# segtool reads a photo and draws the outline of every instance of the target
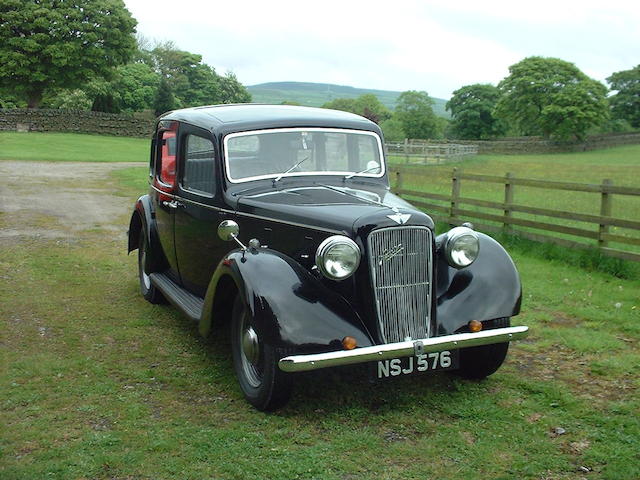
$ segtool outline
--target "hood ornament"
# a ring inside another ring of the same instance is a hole
[[[394,206],[393,211],[396,212],[392,215],[387,215],[387,217],[395,222],[400,225],[406,224],[409,220],[411,218],[411,214],[404,214],[400,213],[398,209]]]

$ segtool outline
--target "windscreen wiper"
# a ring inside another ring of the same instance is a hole
[[[293,165],[288,169],[273,180],[273,184],[275,185],[275,183],[279,181],[282,177],[293,170],[299,166],[304,162],[309,159],[309,155]]]
[[[353,177],[360,174],[370,172],[368,171],[376,170],[381,168],[380,165],[375,165],[377,166],[370,167],[364,170],[357,172],[352,173],[347,175],[343,177],[343,180],[351,179]]]

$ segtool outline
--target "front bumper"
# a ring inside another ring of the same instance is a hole
[[[525,338],[528,334],[528,327],[524,326],[512,327],[486,330],[475,333],[464,333],[445,336],[358,348],[351,350],[343,350],[317,354],[295,355],[282,358],[279,362],[279,368],[286,372],[295,372],[313,370],[330,367],[405,357],[421,354],[506,342]]]

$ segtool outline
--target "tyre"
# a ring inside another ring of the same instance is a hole
[[[144,267],[147,259],[148,249],[147,243],[144,236],[144,232],[140,232],[140,238],[138,252],[138,264],[140,288],[143,296],[146,300],[153,304],[157,304],[166,303],[166,301],[161,293],[151,282],[149,275],[145,272]]]
[[[460,350],[460,368],[456,373],[463,378],[472,379],[482,379],[496,372],[503,363],[506,357],[509,345],[509,342],[466,348]],[[505,328],[510,326],[510,318],[499,318],[486,323],[485,328],[493,329],[496,328]]]
[[[247,401],[260,411],[272,411],[285,405],[290,398],[293,384],[291,375],[281,371],[278,366],[279,358],[274,347],[265,342],[263,333],[255,323],[250,312],[241,297],[237,294],[233,306],[231,332],[231,343],[234,368],[239,385]]]

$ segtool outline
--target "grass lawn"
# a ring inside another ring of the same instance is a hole
[[[126,256],[124,236],[93,229],[68,240],[35,239],[4,243],[0,271],[0,317],[2,321],[0,385],[0,478],[9,480],[41,478],[72,479],[372,479],[582,479],[637,480],[640,476],[640,344],[640,279],[618,279],[602,273],[585,271],[560,261],[551,262],[516,249],[513,253],[524,283],[523,312],[513,323],[530,325],[531,337],[513,345],[504,368],[484,382],[467,382],[444,374],[369,386],[362,369],[328,370],[300,375],[292,402],[274,415],[257,412],[244,401],[233,376],[226,331],[209,342],[199,338],[196,327],[170,307],[150,305],[139,295],[135,256]],[[115,193],[135,199],[144,189],[147,169],[143,166],[115,172],[111,180]],[[128,219],[121,218],[124,232]]]
[[[27,133],[9,132],[0,132],[0,160],[60,161],[118,162],[149,162],[150,139],[66,133],[47,133],[31,132]]]

